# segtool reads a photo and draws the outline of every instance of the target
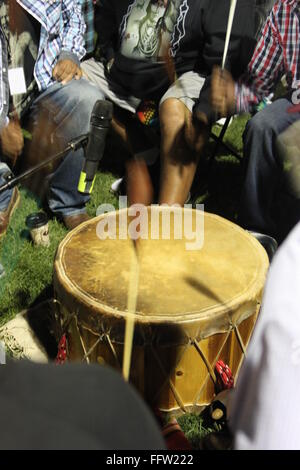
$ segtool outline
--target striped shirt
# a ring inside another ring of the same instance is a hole
[[[34,71],[35,78],[40,91],[44,90],[54,83],[52,76],[52,71],[58,59],[70,59],[79,64],[81,59],[85,54],[84,41],[85,25],[82,13],[82,0],[17,0],[19,4],[33,16],[41,25],[39,49]]]
[[[248,66],[248,71],[240,80],[236,85],[236,108],[238,112],[244,112],[250,110],[261,101],[263,97],[268,96],[274,89],[285,73],[289,89],[300,87],[300,14],[298,0],[280,0],[275,3],[262,29],[261,35],[256,47],[252,58]]]
[[[94,4],[93,0],[81,0],[82,4],[82,12],[86,26],[86,29],[84,37],[85,44],[85,48],[87,53],[92,53],[94,49]]]

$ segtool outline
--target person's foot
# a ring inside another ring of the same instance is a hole
[[[8,207],[5,211],[1,212],[0,213],[0,239],[4,236],[7,230],[10,221],[12,216],[20,201],[20,196],[19,192],[17,188],[14,188],[14,190]]]
[[[67,229],[71,230],[73,229],[82,223],[87,221],[91,219],[91,217],[86,213],[81,213],[81,214],[66,216],[63,217],[63,222]]]

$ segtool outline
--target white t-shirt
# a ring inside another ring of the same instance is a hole
[[[179,12],[180,5],[183,0],[170,0],[168,3],[163,0],[136,0],[132,5],[128,13],[124,19],[120,52],[125,56],[129,58],[158,60],[163,57],[170,42],[173,31]]]

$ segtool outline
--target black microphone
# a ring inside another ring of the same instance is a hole
[[[107,134],[111,123],[113,112],[113,106],[111,102],[102,100],[98,100],[95,104],[92,111],[90,121],[90,130],[87,144],[85,148],[85,159],[81,173],[78,187],[78,191],[89,195],[92,191],[99,163],[103,156]]]

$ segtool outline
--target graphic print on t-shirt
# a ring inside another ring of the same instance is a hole
[[[128,15],[126,26],[124,31],[120,50],[123,55],[129,58],[144,59],[152,58],[157,60],[163,57],[170,43],[178,17],[182,0],[136,0],[131,6]]]

